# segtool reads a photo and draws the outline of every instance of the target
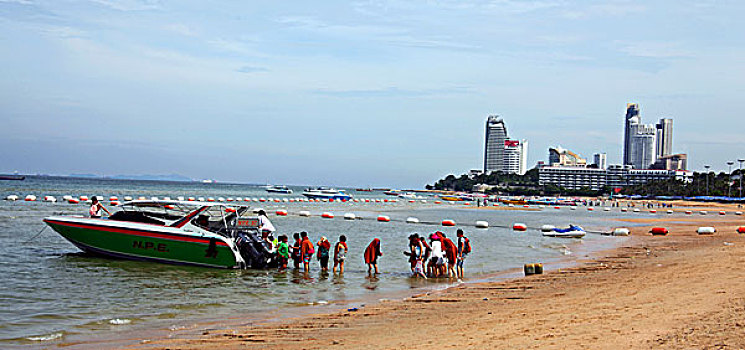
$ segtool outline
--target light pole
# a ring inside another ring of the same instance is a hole
[[[739,197],[742,198],[742,179],[743,175],[742,168],[743,162],[745,162],[745,159],[738,159],[739,165],[739,182],[740,180],[739,189]]]
[[[709,196],[709,181],[708,183],[709,172],[710,166],[708,165],[704,165],[704,167],[706,170],[706,175],[705,173],[706,179],[706,195]]]
[[[733,161],[729,161],[727,162],[728,168],[728,172],[727,187],[728,189],[727,196],[730,197],[731,181],[732,174],[731,169],[731,168],[734,163]]]

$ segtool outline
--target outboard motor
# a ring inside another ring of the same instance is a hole
[[[259,227],[258,218],[238,218],[236,227],[236,244],[241,255],[249,267],[259,269],[269,267],[276,264],[275,257],[270,252],[270,248],[269,243],[261,239],[258,228]]]

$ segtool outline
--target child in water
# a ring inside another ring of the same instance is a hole
[[[288,241],[288,237],[282,234],[279,238],[279,242],[277,247],[278,263],[278,271],[282,271],[286,269],[289,257],[289,247],[287,243]]]
[[[339,238],[339,242],[335,245],[334,254],[334,263],[332,271],[335,273],[338,265],[340,269],[340,274],[344,274],[344,264],[346,255],[348,251],[348,247],[346,241],[346,236],[342,234]]]

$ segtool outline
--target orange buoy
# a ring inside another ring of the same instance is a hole
[[[109,199],[109,201],[118,201],[118,197],[114,196],[111,196]]]
[[[68,198],[68,203],[71,204],[78,204],[79,202],[79,200],[75,198],[70,198],[69,200]]]
[[[439,201],[434,201],[434,204],[440,204],[443,202]]]
[[[80,201],[87,201],[90,199],[86,196],[81,196],[79,197]]]
[[[685,212],[686,215],[691,215],[693,212],[689,210],[688,210],[686,211]]]
[[[288,215],[288,211],[286,210],[277,210],[275,213],[276,215],[281,216],[286,216]]]
[[[525,205],[522,207],[526,208],[530,208],[530,206],[529,205]]]
[[[383,215],[379,215],[377,218],[377,221],[382,222],[390,222],[390,218],[387,216]]]
[[[325,212],[321,214],[321,217],[324,218],[330,219],[334,218],[334,217],[333,213],[327,212]]]
[[[719,215],[726,215],[726,212],[725,211],[721,211],[720,210]]]
[[[594,211],[594,208],[592,207],[588,207],[587,210],[590,211]]]
[[[559,210],[562,208],[559,206],[554,206],[554,209]]]
[[[654,227],[649,231],[653,234],[651,235],[667,235],[669,231],[666,228],[662,227]]]
[[[464,205],[469,206],[472,204],[469,202],[465,202]]]
[[[446,219],[441,222],[442,226],[444,226],[451,227],[456,225],[455,221],[450,219]]]
[[[118,206],[120,203],[117,201],[110,201],[110,205],[113,206]]]
[[[649,211],[651,215],[652,214],[656,214],[657,212],[657,211],[653,209]]]
[[[527,225],[523,223],[517,223],[513,224],[513,230],[518,231],[526,231],[527,229]]]
[[[745,226],[740,226],[739,228],[738,226],[737,232],[743,234],[745,234]]]

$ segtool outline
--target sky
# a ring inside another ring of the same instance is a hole
[[[180,174],[196,179],[211,178],[226,182],[419,188],[449,174],[460,174],[483,167],[484,122],[490,113],[504,117],[510,138],[529,140],[529,168],[547,157],[548,147],[560,145],[590,159],[593,153],[607,152],[609,165],[621,160],[625,103],[639,103],[643,122],[652,123],[663,117],[674,118],[673,151],[688,154],[690,169],[727,170],[726,162],[744,157],[742,102],[745,92],[745,1],[571,1],[567,0],[417,1],[238,1],[78,0],[0,0],[0,172],[59,174]]]

